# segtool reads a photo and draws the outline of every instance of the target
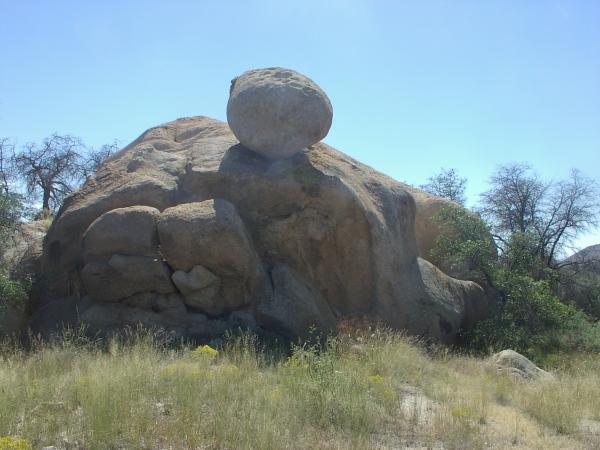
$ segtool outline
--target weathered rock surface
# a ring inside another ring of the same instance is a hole
[[[233,328],[232,323],[216,319],[208,319],[206,315],[187,311],[180,296],[172,294],[167,297],[159,297],[153,300],[159,303],[163,308],[149,308],[144,304],[133,305],[128,302],[119,305],[111,303],[82,302],[83,308],[80,314],[80,319],[89,326],[91,333],[111,334],[119,332],[126,326],[135,327],[141,324],[146,327],[165,330],[177,336],[213,338],[223,334],[229,328]]]
[[[428,334],[446,337],[446,334],[451,334],[461,327],[470,328],[485,315],[486,295],[483,289],[477,284],[471,281],[463,281],[452,278],[424,259],[418,257],[418,263],[425,291],[430,302],[426,308],[425,314],[439,317],[438,321],[432,323],[436,326],[436,330],[430,330]]]
[[[453,277],[469,280],[471,269],[462,262],[453,261],[451,258],[442,259],[432,252],[436,244],[438,236],[443,232],[448,236],[453,236],[456,232],[447,224],[440,226],[438,215],[442,209],[449,208],[463,208],[459,204],[447,199],[438,197],[412,187],[407,188],[415,200],[416,205],[415,218],[415,236],[417,243],[419,256],[431,262],[446,273]],[[494,247],[491,235],[481,236],[489,241],[493,249]]]
[[[83,258],[85,262],[109,259],[114,254],[134,255],[153,257],[158,256],[158,237],[156,225],[160,212],[155,208],[144,206],[135,206],[133,207],[113,209],[102,215],[89,226],[83,237]]]
[[[217,199],[183,204],[164,210],[158,223],[158,229],[162,252],[167,262],[173,269],[186,271],[191,270],[200,265],[219,278],[218,302],[206,295],[192,297],[189,289],[184,288],[183,292],[189,306],[203,306],[206,313],[217,315],[226,312],[230,312],[250,303],[253,297],[257,296],[264,283],[265,275],[262,265],[243,223],[232,204],[225,200]],[[176,275],[181,285],[182,275]],[[198,276],[198,268],[191,276]]]
[[[200,265],[196,265],[188,272],[181,270],[174,272],[172,276],[172,280],[183,295],[186,304],[214,315],[221,313],[223,310],[220,300],[218,296],[222,280],[207,269]]]
[[[163,262],[151,257],[141,256],[131,256],[114,254],[107,262],[89,262],[82,269],[80,273],[83,284],[87,293],[95,300],[109,302],[121,300],[141,292],[149,292],[166,293],[175,292],[175,288],[171,281],[171,275],[169,267]]]
[[[232,131],[242,145],[268,158],[286,158],[318,142],[326,136],[331,126],[333,113],[331,104],[327,96],[314,81],[295,71],[283,68],[267,68],[247,71],[232,81],[227,111],[227,119]]]
[[[430,262],[449,276],[462,280],[470,280],[479,284],[484,289],[485,301],[470,302],[473,307],[466,307],[470,312],[465,318],[466,322],[464,325],[468,328],[476,321],[485,317],[490,312],[491,304],[499,304],[502,300],[501,294],[489,284],[482,274],[468,265],[465,261],[451,257],[441,257],[433,252],[438,236],[442,233],[449,237],[457,235],[457,230],[452,229],[451,225],[447,224],[441,225],[439,221],[439,213],[445,208],[463,208],[459,204],[447,199],[438,197],[412,187],[406,187],[415,200],[416,207],[415,214],[415,236],[419,256]],[[491,235],[487,234],[481,238],[489,242],[491,252],[495,252],[495,245]]]
[[[256,326],[292,337],[302,335],[313,325],[327,332],[340,318],[363,317],[452,343],[460,326],[466,326],[484,302],[476,285],[449,278],[419,258],[414,226],[419,205],[409,188],[320,142],[286,159],[266,159],[240,145],[225,123],[203,117],[181,119],[149,130],[107,162],[78,192],[67,200],[46,237],[42,264],[46,282],[33,302],[37,327],[48,328],[53,323],[81,320],[102,331],[137,322],[191,336],[211,336],[233,324]],[[140,225],[101,229],[104,222],[124,220],[130,214]],[[114,245],[113,236],[138,229],[141,234]],[[156,243],[158,253],[150,257]]]
[[[501,373],[504,373],[517,380],[545,380],[552,379],[553,375],[536,366],[536,365],[524,356],[512,350],[504,350],[492,356],[497,370]]]
[[[415,199],[416,204],[415,219],[415,236],[417,243],[419,256],[427,260],[440,264],[442,261],[433,261],[433,256],[431,252],[441,231],[439,226],[435,221],[436,214],[443,208],[457,206],[457,204],[449,200],[435,196],[423,191],[418,190],[414,188],[409,188],[410,193]]]
[[[266,327],[287,337],[293,338],[298,336],[307,337],[313,327],[323,333],[328,333],[334,331],[336,325],[335,318],[324,298],[308,284],[302,280],[286,266],[279,265],[272,268],[270,274],[274,294],[258,305],[256,313],[259,322]]]
[[[10,269],[14,276],[18,278],[38,271],[40,259],[43,251],[43,240],[50,222],[47,218],[40,220],[35,220],[21,224],[15,232],[8,238],[6,247],[0,250],[0,264]]]

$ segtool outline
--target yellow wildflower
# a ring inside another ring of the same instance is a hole
[[[219,354],[218,350],[215,349],[207,345],[201,345],[203,346],[199,346],[191,352],[192,357],[197,358],[208,358],[212,359],[216,358]]]
[[[377,374],[370,376],[369,379],[371,383],[380,385],[385,383],[385,382],[384,378],[380,375],[378,374]]]
[[[32,450],[33,446],[26,438],[6,436],[4,437],[0,437],[0,450]]]

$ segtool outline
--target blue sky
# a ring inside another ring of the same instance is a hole
[[[326,142],[394,178],[419,185],[442,167],[452,167],[468,178],[469,203],[474,205],[495,165],[526,160],[548,179],[564,178],[573,167],[600,181],[600,1],[576,1],[410,1],[308,0],[288,2],[282,0],[234,1],[18,1],[0,0],[0,136],[9,136],[21,144],[39,140],[54,132],[74,134],[96,147],[118,138],[124,145],[150,127],[182,116],[205,115],[224,120],[230,79],[247,69],[277,65],[299,70],[315,80],[328,93],[334,108],[334,122]],[[580,239],[580,246],[600,242],[599,230]]]

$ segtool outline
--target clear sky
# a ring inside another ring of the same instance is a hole
[[[600,181],[600,1],[517,0],[487,1],[361,1],[357,0],[123,1],[0,0],[0,134],[22,143],[39,140],[54,132],[74,134],[95,148],[116,138],[124,145],[150,127],[182,116],[205,115],[224,120],[230,79],[247,69],[281,65],[307,74],[328,93],[334,108],[334,123],[325,142],[396,178],[418,186],[442,167],[455,168],[468,179],[469,205],[474,205],[495,165],[526,160],[548,179],[564,178],[573,167]],[[581,238],[579,245],[600,243],[600,230]]]

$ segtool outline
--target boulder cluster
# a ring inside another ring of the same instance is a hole
[[[93,333],[109,334],[138,323],[188,337],[208,340],[232,328],[243,327],[296,339],[314,329],[326,333],[334,331],[341,319],[359,317],[447,342],[455,341],[459,328],[471,326],[485,308],[486,296],[478,284],[451,278],[426,260],[436,232],[430,216],[446,202],[391,179],[321,142],[332,124],[332,108],[328,97],[311,79],[289,69],[273,68],[247,71],[232,81],[227,111],[228,123],[204,117],[183,118],[148,130],[113,157],[82,188],[65,202],[45,239],[40,271],[43,275],[32,305],[34,312],[30,327],[46,334],[59,327],[84,322]]]

